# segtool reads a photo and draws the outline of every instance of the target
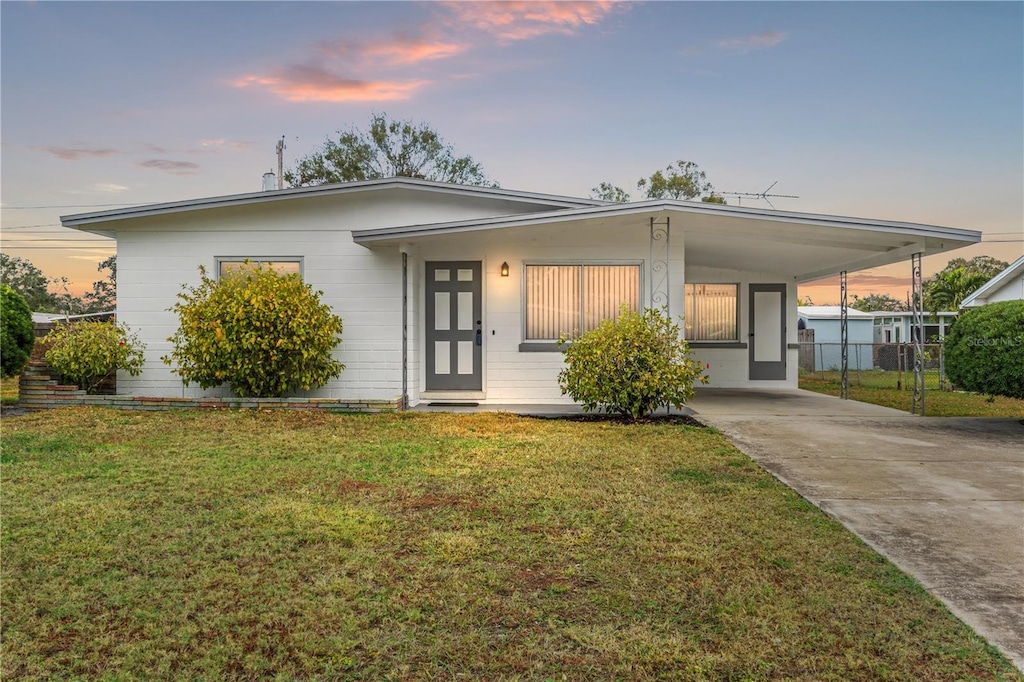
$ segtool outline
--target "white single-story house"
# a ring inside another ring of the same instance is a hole
[[[841,368],[842,361],[841,346],[841,306],[798,306],[798,319],[803,322],[804,328],[814,330],[813,367],[805,368],[816,370],[832,370]],[[848,369],[869,369],[873,368],[874,316],[870,313],[848,308],[847,315]]]
[[[992,278],[985,284],[965,298],[960,305],[961,310],[977,307],[990,303],[1013,300],[1024,300],[1024,255]]]
[[[913,311],[874,311],[874,339],[875,343],[912,343]],[[939,311],[934,314],[924,313],[923,318],[924,342],[927,343],[935,339],[944,337],[958,315],[958,311]]]
[[[555,379],[564,362],[556,342],[560,335],[588,330],[626,304],[633,308],[656,307],[685,320],[684,334],[707,369],[711,387],[795,388],[797,384],[797,284],[845,272],[906,261],[909,275],[912,254],[936,254],[979,242],[978,231],[906,223],[669,200],[648,200],[623,204],[486,187],[459,186],[406,178],[393,178],[173,202],[64,216],[62,225],[117,238],[117,316],[147,343],[145,369],[139,377],[118,376],[119,393],[181,397],[229,395],[226,388],[205,391],[184,385],[159,358],[168,353],[178,319],[170,310],[183,284],[198,284],[200,266],[218,274],[249,258],[300,274],[344,320],[344,335],[335,355],[348,366],[340,377],[308,396],[349,400],[466,401],[497,404],[567,402]]]

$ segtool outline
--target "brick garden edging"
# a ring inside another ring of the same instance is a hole
[[[346,401],[338,399],[312,398],[223,398],[213,397],[191,398],[156,397],[113,395],[90,395],[76,386],[62,384],[51,378],[49,364],[33,358],[24,368],[19,381],[19,407],[28,410],[38,410],[72,406],[101,406],[129,410],[141,410],[158,411],[178,409],[240,409],[263,410],[299,410],[325,412],[385,412],[401,410],[402,402],[401,397],[391,401],[369,400]]]

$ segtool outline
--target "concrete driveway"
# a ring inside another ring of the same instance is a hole
[[[1024,671],[1024,425],[1017,419],[924,418],[881,407],[798,390],[772,391],[701,389],[690,405],[700,421],[722,430],[738,447],[789,486],[859,535],[863,540],[914,577],[976,631],[998,647]]]

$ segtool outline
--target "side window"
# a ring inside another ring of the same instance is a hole
[[[684,328],[685,338],[689,341],[710,341],[723,342],[738,341],[738,284],[687,283],[685,287],[684,316]]]
[[[217,271],[218,277],[222,277],[231,272],[248,267],[260,266],[272,268],[279,274],[298,274],[302,277],[302,258],[294,257],[277,259],[265,258],[247,258],[241,257],[233,258],[217,258]]]

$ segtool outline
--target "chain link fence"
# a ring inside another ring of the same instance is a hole
[[[850,385],[913,391],[914,373],[914,345],[909,343],[848,343],[848,380]],[[799,364],[801,376],[814,376],[824,381],[840,381],[842,365],[842,343],[830,343],[800,342],[799,347]],[[943,349],[941,343],[924,344],[924,371],[925,389],[949,390],[950,385],[945,375]]]

